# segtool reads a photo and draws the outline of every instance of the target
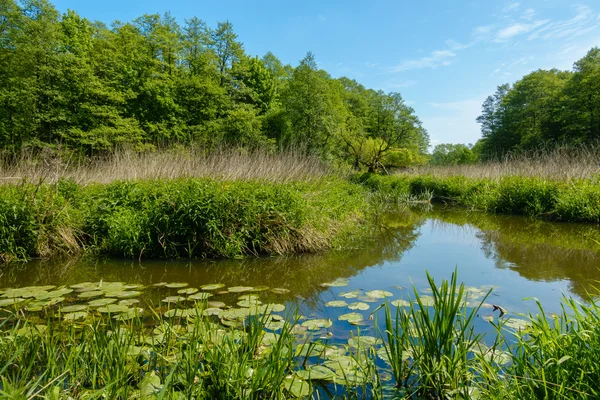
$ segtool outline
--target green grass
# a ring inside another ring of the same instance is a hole
[[[367,233],[373,207],[364,188],[340,179],[331,179],[311,182],[280,183],[261,181],[224,181],[190,178],[184,179],[145,181],[117,181],[109,184],[81,186],[65,179],[55,184],[35,184],[5,185],[0,193],[0,257],[5,260],[43,258],[85,250],[96,254],[132,258],[194,258],[198,257],[231,258],[262,254],[286,254],[298,252],[311,252],[343,246]]]
[[[600,186],[595,179],[575,179],[568,181],[557,181],[531,177],[507,176],[494,179],[482,178],[471,178],[462,176],[406,175],[385,176],[368,174],[364,174],[351,178],[374,192],[383,193],[390,198],[425,197],[435,202],[443,202],[489,212],[523,215],[557,221],[600,223]]]

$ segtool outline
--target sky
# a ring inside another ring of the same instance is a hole
[[[480,129],[475,120],[480,113],[482,102],[502,84],[513,83],[529,72],[539,69],[569,69],[594,46],[600,46],[600,0],[569,1],[565,0],[416,0],[308,0],[289,2],[278,0],[218,0],[161,0],[52,0],[61,13],[71,9],[89,19],[102,21],[108,24],[115,20],[129,21],[143,14],[170,12],[182,24],[185,18],[197,16],[213,27],[220,21],[230,20],[247,54],[261,56],[270,50],[284,63],[296,66],[309,50],[314,53],[319,67],[326,70],[334,77],[346,76],[355,79],[369,88],[400,92],[407,103],[412,106],[428,131],[433,146],[440,143],[474,143],[480,138]]]

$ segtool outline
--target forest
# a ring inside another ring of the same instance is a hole
[[[496,158],[511,152],[519,152],[564,145],[572,147],[581,146],[596,145],[600,139],[600,48],[594,47],[581,59],[575,63],[572,71],[562,71],[555,69],[534,71],[511,85],[505,84],[497,87],[497,91],[486,99],[482,106],[482,112],[477,120],[481,125],[482,139],[474,146],[473,151],[484,159]]]
[[[386,165],[403,165],[423,161],[428,148],[428,135],[412,108],[406,105],[399,93],[370,90],[354,80],[343,77],[335,79],[319,67],[311,51],[295,67],[284,64],[271,52],[260,57],[247,54],[231,23],[226,21],[211,27],[198,17],[187,19],[181,24],[168,13],[144,15],[129,22],[116,21],[110,25],[88,20],[71,10],[61,15],[47,0],[3,0],[0,4],[0,150],[9,155],[24,152],[54,151],[81,156],[101,156],[123,147],[137,151],[149,151],[177,146],[194,146],[209,150],[220,147],[259,148],[275,151],[292,147],[320,157],[326,161],[375,170]]]

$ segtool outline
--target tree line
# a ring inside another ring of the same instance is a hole
[[[111,152],[124,145],[141,151],[179,145],[193,145],[211,149],[219,146],[264,147],[276,151],[293,145],[327,160],[343,161],[359,168],[377,169],[386,165],[401,165],[424,161],[429,141],[428,135],[412,108],[406,105],[400,94],[373,90],[345,77],[335,79],[318,67],[313,54],[309,52],[296,67],[285,65],[270,51],[261,58],[247,54],[231,23],[226,21],[211,27],[197,17],[186,19],[182,25],[169,14],[147,14],[128,22],[116,21],[109,26],[82,17],[72,10],[61,15],[48,0],[0,0],[0,148],[6,153],[16,154],[26,149],[63,149],[89,156]]]
[[[482,114],[476,119],[481,125],[482,139],[475,144],[472,151],[484,159],[491,159],[503,156],[509,153],[530,151],[542,148],[546,149],[558,145],[576,146],[594,144],[600,140],[600,48],[594,47],[581,59],[575,63],[572,71],[548,70],[537,70],[527,75],[512,85],[506,84],[499,86],[494,94],[488,97],[482,105]]]

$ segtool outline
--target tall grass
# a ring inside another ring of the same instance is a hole
[[[600,175],[600,144],[595,145],[575,146],[559,146],[548,149],[544,148],[527,152],[515,153],[510,153],[500,159],[469,165],[441,166],[416,166],[411,171],[400,173],[410,175],[431,175],[439,177],[449,177],[460,176],[475,179],[489,179],[496,180],[510,176],[526,177],[560,181],[568,181],[580,179],[597,179]]]
[[[331,170],[318,158],[293,150],[275,153],[260,149],[250,150],[227,148],[209,152],[202,149],[190,148],[175,148],[175,149],[142,153],[125,150],[100,158],[86,159],[70,157],[60,153],[30,154],[25,153],[18,157],[0,157],[0,184],[13,183],[26,179],[51,183],[66,179],[85,185],[93,183],[108,183],[118,180],[158,180],[184,178],[208,178],[220,180],[261,180],[274,182],[313,181],[331,175]]]

